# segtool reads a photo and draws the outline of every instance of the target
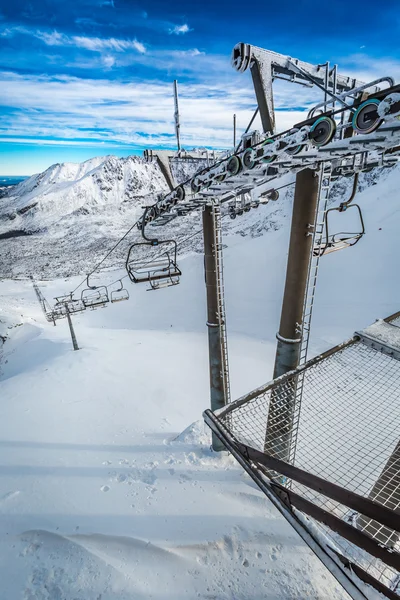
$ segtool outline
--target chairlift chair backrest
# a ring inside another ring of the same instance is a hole
[[[106,305],[109,301],[108,291],[106,286],[101,286],[97,287],[91,287],[82,291],[81,296],[81,300],[86,308],[91,308],[102,307]]]
[[[66,316],[67,312],[71,314],[84,311],[86,308],[81,299],[77,298],[73,298],[72,292],[71,294],[60,296],[55,298],[56,302],[53,309],[55,315],[60,316],[58,317]]]
[[[151,261],[143,259],[137,260],[136,258],[132,258],[132,254],[141,246],[149,246],[148,242],[137,243],[132,245],[129,250],[126,262],[126,267],[128,275],[131,281],[135,283],[160,281],[161,280],[169,280],[172,278],[178,278],[178,283],[181,272],[177,265],[177,243],[173,240],[164,240],[157,243],[157,246],[162,245],[168,245],[168,247],[162,255]]]
[[[325,230],[325,241],[314,247],[314,256],[320,256],[344,249],[355,245],[365,233],[365,227],[360,206],[357,204],[342,203],[339,207],[335,207],[327,210],[325,214],[324,226]],[[334,234],[330,234],[329,229],[329,214],[334,211],[345,212],[352,208],[356,208],[359,217],[360,229],[358,232],[339,232]]]
[[[130,299],[129,298],[129,294],[128,290],[124,288],[122,284],[122,280],[120,280],[120,286],[118,289],[111,291],[111,295],[110,296],[111,303],[114,303],[122,301]]]

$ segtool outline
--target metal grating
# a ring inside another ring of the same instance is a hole
[[[235,440],[294,465],[308,472],[385,506],[397,512],[400,507],[400,361],[365,344],[357,337],[310,361],[304,366],[250,393],[217,413],[217,418]],[[399,536],[397,532],[351,510],[344,505],[329,499],[325,496],[276,472],[267,471],[270,478],[367,534],[389,550],[400,551]],[[342,554],[400,596],[400,573],[319,523],[318,527],[327,535]],[[303,386],[301,407],[295,392],[300,379]]]

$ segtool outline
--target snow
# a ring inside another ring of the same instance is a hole
[[[389,114],[391,109],[393,105],[399,103],[400,101],[400,94],[398,93],[392,93],[382,100],[378,106],[378,107],[377,111],[379,116],[383,118]]]
[[[19,282],[19,293],[27,299],[26,322],[11,332],[2,362],[0,440],[3,455],[0,485],[0,571],[3,593],[6,598],[51,599],[223,598],[247,598],[269,593],[272,598],[345,598],[338,586],[227,453],[216,455],[210,451],[210,433],[200,421],[202,410],[208,405],[208,375],[204,296],[200,274],[201,257],[190,258],[183,285],[152,294],[137,286],[131,292],[132,301],[72,317],[81,351],[72,352],[66,320],[54,325],[45,323],[29,283]],[[230,339],[231,364],[236,373],[235,392],[245,392],[261,375],[273,356],[274,344],[237,334]],[[66,282],[56,281],[42,285],[48,298],[64,287]],[[194,273],[202,296],[187,304]],[[4,302],[16,282],[3,282],[0,287]],[[155,305],[164,307],[152,317]]]
[[[184,250],[181,285],[149,294],[143,286],[129,285],[130,300],[72,317],[80,350],[74,353],[65,319],[55,326],[46,322],[29,280],[0,280],[0,334],[7,337],[0,366],[0,445],[2,449],[0,488],[0,573],[3,597],[27,600],[129,600],[147,598],[242,600],[249,598],[343,600],[348,596],[229,455],[210,452],[210,434],[201,421],[202,411],[209,406],[206,317],[203,263],[200,240]],[[225,219],[225,282],[232,395],[234,399],[271,379],[287,253],[290,195],[282,194],[278,201],[251,211],[232,223]],[[364,211],[367,233],[356,247],[321,258],[310,349],[313,355],[352,335],[355,330],[398,310],[399,278],[385,275],[397,272],[399,212],[397,191],[400,171],[393,169],[375,185],[365,189],[357,199]],[[48,301],[74,288],[82,279],[78,275],[39,282]],[[201,225],[198,214],[174,224],[179,238]],[[106,283],[123,276],[122,259],[110,271],[97,276],[96,282]],[[43,252],[57,241],[50,231],[40,239]],[[53,258],[48,270],[57,272],[58,264]],[[6,252],[13,240],[2,240]],[[88,255],[82,269],[94,258]],[[68,250],[61,260],[70,261]]]
[[[395,325],[386,322],[379,318],[376,322],[363,330],[360,333],[371,339],[375,340],[389,346],[394,349],[400,351],[400,328]]]

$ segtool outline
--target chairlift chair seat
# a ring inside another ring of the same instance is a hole
[[[328,244],[324,243],[314,248],[314,256],[324,255],[347,248],[353,246],[360,239],[361,235],[355,235],[355,236],[334,241],[327,242]]]
[[[103,307],[109,302],[109,298],[108,293],[106,286],[101,286],[96,288],[90,288],[83,290],[81,296],[81,300],[85,307],[94,309],[95,308]]]
[[[149,287],[147,291],[160,289],[173,286],[178,285],[180,281],[178,276],[174,277],[174,276],[169,277],[171,278],[156,281],[154,280],[150,280],[150,289]]]
[[[171,240],[167,240],[158,243],[157,245],[165,244],[169,244],[169,248],[165,251],[163,255],[156,259],[151,261],[146,261],[145,259],[135,260],[130,259],[132,250],[137,247],[143,245],[149,245],[148,243],[144,244],[133,244],[129,250],[126,263],[126,267],[130,280],[135,283],[149,282],[151,285],[151,289],[157,289],[151,284],[164,280],[169,280],[165,287],[179,283],[179,279],[181,272],[177,264],[177,245],[175,241]],[[170,283],[173,278],[174,283]]]
[[[111,296],[110,297],[111,303],[114,303],[127,300],[129,299],[129,294],[128,290],[124,289],[120,289],[122,290],[115,290],[111,292]]]
[[[60,318],[66,315],[68,311],[71,314],[84,311],[86,308],[81,299],[73,298],[72,293],[61,296],[55,298],[56,302],[53,309],[54,314]]]
[[[313,255],[316,257],[324,255],[350,247],[355,245],[362,238],[365,233],[365,228],[361,210],[358,204],[352,204],[350,205],[344,204],[339,207],[332,208],[326,211],[325,218],[325,241],[315,245],[313,249]],[[333,211],[343,212],[351,208],[356,208],[359,216],[360,224],[360,231],[356,233],[352,232],[342,232],[334,234],[329,234],[328,225],[328,214]]]

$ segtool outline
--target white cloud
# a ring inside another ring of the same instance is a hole
[[[26,28],[21,26],[6,28],[0,31],[0,36],[7,37],[11,37],[18,33],[32,36],[37,38],[49,46],[73,46],[96,52],[110,51],[119,52],[123,52],[131,50],[135,50],[140,53],[145,53],[146,49],[145,45],[136,39],[103,38],[83,36],[69,36],[55,30],[51,32]]]
[[[115,38],[103,38],[79,36],[73,36],[67,40],[67,45],[72,45],[92,51],[99,52],[106,50],[118,52],[123,52],[134,49],[140,53],[145,53],[146,51],[144,44],[135,39],[131,40],[127,40]]]
[[[358,53],[343,57],[339,62],[339,72],[356,78],[364,82],[368,82],[383,76],[390,76],[396,79],[400,78],[400,60],[394,58],[388,57],[373,58],[364,53]]]
[[[140,53],[144,53],[146,52],[146,48],[143,43],[139,42],[138,40],[134,40],[133,44],[136,50]]]
[[[170,34],[181,35],[188,33],[190,31],[192,31],[187,24],[182,24],[184,25],[176,25],[172,28],[168,29]]]
[[[196,56],[205,55],[205,52],[203,52],[197,49],[198,48],[195,48],[191,49],[184,51],[181,52],[182,55],[192,56]]]
[[[109,69],[110,68],[115,64],[115,59],[114,57],[110,55],[105,55],[107,56],[103,56],[102,59],[104,66]]]
[[[115,81],[82,79],[74,77],[21,76],[15,73],[0,73],[0,84],[5,92],[0,97],[0,105],[16,107],[12,115],[5,115],[0,125],[0,136],[11,136],[15,139],[26,139],[26,134],[36,139],[57,136],[56,142],[61,145],[63,139],[72,144],[111,144],[155,147],[159,145],[174,146],[173,103],[172,87],[162,82],[146,82],[128,83]],[[218,85],[202,84],[180,84],[180,108],[182,123],[182,138],[186,147],[207,146],[218,148],[230,148],[232,141],[232,114],[237,113],[238,130],[244,130],[252,116],[256,104],[251,82],[232,72],[232,80]],[[285,129],[304,118],[304,110],[278,111],[277,116],[279,129]],[[80,142],[88,137],[89,141]]]
[[[20,137],[8,138],[0,137],[0,142],[5,143],[13,143],[38,145],[51,146],[67,146],[90,147],[90,148],[102,146],[103,147],[115,148],[116,144],[101,142],[93,142],[70,140],[61,140],[39,139],[26,138]],[[130,145],[126,145],[118,144],[117,147],[120,148],[130,148]]]
[[[38,30],[34,34],[37,38],[43,41],[46,45],[53,46],[63,46],[69,44],[69,37],[56,31],[50,33]]]

